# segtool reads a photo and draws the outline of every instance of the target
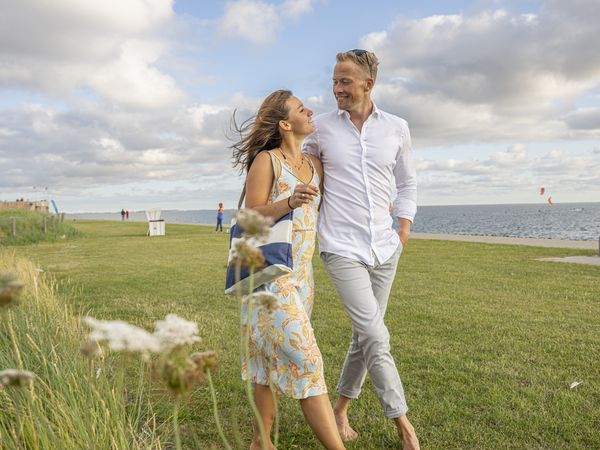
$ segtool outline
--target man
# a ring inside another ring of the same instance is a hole
[[[340,395],[334,407],[337,425],[343,440],[350,441],[358,436],[348,423],[347,412],[352,400],[358,398],[367,372],[370,376],[386,416],[394,421],[405,449],[419,449],[419,444],[414,429],[406,416],[407,408],[401,381],[390,350],[389,334],[384,322],[384,315],[401,251],[407,242],[416,210],[416,175],[413,163],[410,133],[406,121],[379,109],[370,98],[376,80],[378,60],[374,53],[357,49],[337,54],[333,77],[333,91],[339,109],[313,118],[316,130],[305,142],[304,151],[320,157],[324,168],[324,196],[318,228],[319,248],[323,262],[352,324],[353,335],[337,388]],[[390,210],[392,184],[397,192],[392,211],[399,221],[399,232],[393,231]]]

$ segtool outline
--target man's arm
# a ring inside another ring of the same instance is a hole
[[[316,130],[306,138],[303,143],[302,148],[303,153],[314,156],[320,160],[321,158],[320,149],[319,147],[317,131]]]
[[[404,123],[402,148],[398,151],[394,173],[396,185],[396,198],[394,202],[393,212],[399,221],[399,226],[398,233],[404,247],[408,240],[411,228],[417,208],[417,192],[416,171],[413,158],[412,144],[408,125]]]

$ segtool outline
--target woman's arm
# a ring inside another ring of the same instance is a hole
[[[298,184],[296,187],[292,196],[270,204],[270,197],[275,175],[273,169],[270,157],[266,152],[262,152],[254,159],[246,180],[246,199],[245,204],[246,208],[250,208],[265,216],[270,217],[274,220],[277,220],[294,209],[305,203],[311,202],[316,193],[312,187],[305,185]]]

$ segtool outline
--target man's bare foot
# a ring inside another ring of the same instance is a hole
[[[252,442],[249,450],[264,450],[260,440],[256,441],[253,440]],[[269,442],[266,447],[269,450],[276,450],[276,448],[272,442]]]
[[[343,442],[349,442],[358,439],[358,434],[350,425],[346,414],[339,414],[334,411],[335,420],[337,425],[338,431]]]
[[[403,416],[398,418],[394,419],[397,429],[398,433],[403,445],[403,450],[419,450],[420,448],[419,442],[414,429],[412,425],[406,417],[407,416]]]

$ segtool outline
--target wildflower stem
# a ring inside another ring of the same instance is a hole
[[[216,394],[213,383],[210,368],[206,372],[212,399],[213,405],[213,410],[215,421],[217,428],[219,434],[224,445],[227,450],[232,450],[232,448],[225,436],[223,430],[220,420],[218,410]]]
[[[11,338],[12,343],[14,348],[15,358],[17,362],[19,370],[24,370],[23,363],[17,341],[13,325],[13,315],[12,311],[9,311],[8,316],[8,326]]]
[[[274,434],[274,445],[276,449],[278,445],[279,433],[279,419],[278,404],[278,400],[276,392],[274,387],[271,383],[269,386],[271,391],[274,407],[275,405],[275,412],[274,425],[275,429]]]
[[[250,361],[250,353],[249,349],[253,306],[252,295],[254,288],[254,266],[249,266],[249,294],[247,304],[247,315],[245,339],[244,346],[246,363],[248,370],[246,382],[246,389],[249,402],[254,414],[257,426],[261,436],[261,445],[263,450],[267,450],[267,438],[263,422],[255,402],[251,382],[251,377],[249,373]]]
[[[239,282],[241,278],[241,266],[242,262],[240,258],[237,258],[235,265],[235,271],[236,289],[236,293],[238,297],[238,298],[242,298],[242,288]]]
[[[138,390],[136,397],[137,407],[137,414],[135,418],[136,421],[141,421],[142,415],[143,398],[144,388],[144,376],[145,366],[143,362],[144,361],[140,361],[139,367],[139,371]]]
[[[179,411],[180,401],[179,397],[177,397],[174,402],[173,419],[173,426],[175,441],[175,448],[178,450],[182,450],[180,432],[178,420],[178,415]]]

